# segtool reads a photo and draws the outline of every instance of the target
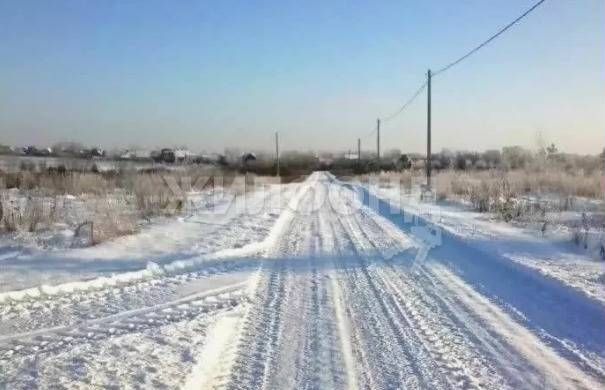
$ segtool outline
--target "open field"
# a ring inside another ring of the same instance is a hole
[[[559,245],[509,225],[484,220],[471,238],[453,230],[449,222],[461,227],[469,216],[433,203],[431,211],[413,199],[389,198],[387,189],[340,181],[325,172],[316,172],[302,183],[278,184],[234,198],[212,199],[176,223],[153,225],[141,233],[75,251],[57,252],[52,256],[4,253],[2,277],[12,279],[20,267],[54,273],[55,280],[23,280],[0,293],[0,386],[15,389],[56,385],[72,388],[145,386],[172,388],[399,388],[558,388],[596,389],[605,386],[605,293],[603,268],[570,245]],[[576,264],[568,273],[543,272],[535,265],[554,256]],[[207,213],[230,199],[228,211]]]
[[[0,171],[0,232],[21,243],[28,242],[40,247],[75,246],[92,245],[121,236],[135,233],[152,218],[163,217],[177,217],[187,208],[196,207],[196,195],[209,189],[227,188],[235,193],[242,193],[255,178],[251,175],[236,179],[235,172],[208,165],[193,165],[173,166],[157,165],[146,167],[123,166],[101,171],[88,169],[83,171],[63,160],[57,166],[49,167],[43,159],[37,159],[38,163],[44,162],[43,168],[21,169],[10,172]],[[193,193],[194,199],[187,199]]]

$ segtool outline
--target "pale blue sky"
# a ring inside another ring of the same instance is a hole
[[[147,147],[186,144],[197,150],[221,150],[226,146],[270,148],[274,131],[280,131],[284,149],[352,149],[360,135],[365,148],[374,147],[374,138],[364,137],[374,128],[376,117],[389,115],[419,86],[428,67],[436,69],[464,53],[531,6],[536,0],[330,1],[180,1],[0,0],[0,143],[23,144],[72,140],[109,147],[135,145]],[[513,144],[535,146],[536,132],[566,151],[593,154],[605,147],[605,0],[549,0],[526,19],[471,58],[433,81],[434,149],[487,149]],[[415,151],[425,150],[425,94],[405,114],[383,126],[383,147]]]

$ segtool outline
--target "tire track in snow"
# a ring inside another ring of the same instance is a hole
[[[284,295],[284,275],[277,267],[273,267],[269,275],[263,275],[254,300],[255,304],[250,308],[243,325],[238,354],[235,358],[231,375],[227,388],[238,389],[263,388],[265,378],[270,369],[272,359],[271,355],[276,348],[279,336],[280,314],[277,308]]]
[[[188,333],[203,342],[195,367],[190,373],[188,384],[198,387],[223,387],[235,389],[330,388],[407,389],[539,388],[544,385],[542,375],[549,375],[547,383],[559,388],[601,388],[603,384],[554,352],[527,329],[444,267],[429,262],[415,269],[406,268],[410,240],[392,223],[364,206],[357,210],[350,197],[339,193],[336,206],[349,212],[339,213],[328,204],[310,213],[319,193],[326,193],[331,185],[342,191],[342,185],[327,175],[315,174],[299,187],[294,209],[283,212],[264,242],[254,246],[255,251],[264,251],[265,259],[249,260],[249,268],[261,267],[249,283],[249,294],[241,285],[234,290],[240,298],[230,307],[231,296],[192,294],[180,300],[170,298],[176,288],[187,282],[187,278],[204,279],[199,268],[168,277],[164,275],[141,283],[144,288],[125,291],[124,296],[156,301],[145,307],[136,302],[128,312],[125,305],[102,297],[113,292],[110,288],[60,297],[68,301],[56,306],[57,310],[75,304],[80,300],[93,302],[98,297],[101,302],[116,303],[105,312],[92,310],[93,319],[77,319],[76,323],[49,329],[36,328],[0,339],[0,354],[9,350],[1,347],[10,345],[11,356],[23,361],[25,356],[44,357],[41,346],[69,340],[64,346],[94,350],[119,337],[134,338],[141,332],[148,332],[201,321],[208,324],[219,313],[217,320],[229,330],[225,334],[213,328],[203,334]],[[19,303],[28,306],[17,310],[34,311],[41,302],[34,297]],[[154,385],[143,377],[138,384],[148,386]],[[0,357],[0,369],[9,361]],[[392,261],[383,259],[393,254],[398,254]],[[20,346],[19,351],[12,347],[13,340]],[[80,315],[86,316],[86,302]],[[224,272],[229,273],[236,269],[227,267]]]
[[[409,270],[395,269],[391,261],[381,261],[373,269],[376,279],[384,281],[386,285],[394,286],[399,281],[405,281],[404,288],[398,289],[394,288],[391,294],[398,297],[407,304],[407,310],[417,322],[415,329],[419,329],[423,335],[432,337],[426,345],[437,354],[437,362],[441,361],[447,370],[453,369],[448,378],[464,380],[452,383],[456,387],[467,387],[466,383],[469,379],[478,387],[500,388],[507,383],[514,389],[531,383],[531,387],[542,387],[546,383],[552,383],[557,388],[592,388],[603,385],[590,376],[586,375],[545,345],[527,329],[518,324],[491,302],[458,279],[455,290],[450,287],[453,283],[440,283],[441,290],[430,290],[436,283],[432,270],[436,267],[452,277],[457,278],[442,266],[421,267],[420,271],[423,275],[412,275]],[[457,321],[457,340],[445,350],[440,346],[441,352],[432,347],[437,339],[440,344],[452,337],[442,331],[448,328],[447,321],[431,322],[431,314],[427,309],[435,306],[427,299],[432,296],[443,301],[456,302],[454,308],[444,315],[433,319],[459,319],[458,313],[470,313],[466,318],[473,318],[475,323]],[[369,223],[359,223],[369,242],[375,244],[380,241],[372,238],[384,236],[390,229],[378,223],[379,218],[370,218]],[[468,301],[461,303],[465,294],[460,292],[467,292],[478,300],[475,307]],[[483,337],[460,337],[480,329]],[[492,317],[502,321],[498,326],[488,326]],[[416,297],[419,302],[414,302],[411,296],[415,288],[418,293]],[[481,315],[481,309],[491,312],[493,316]],[[358,219],[364,216],[362,212],[354,215]],[[459,376],[463,371],[471,371],[464,376]],[[500,375],[492,376],[495,370],[499,371]],[[516,332],[508,332],[512,327]],[[473,349],[480,353],[472,354]],[[489,333],[485,331],[486,327],[490,329]]]
[[[407,244],[399,245],[402,235],[371,211],[363,208],[356,213],[340,215],[330,209],[317,211],[318,216],[301,216],[291,219],[280,235],[275,238],[274,251],[267,254],[276,261],[270,272],[280,278],[278,283],[269,283],[258,290],[272,298],[269,302],[258,300],[248,321],[255,327],[245,337],[239,348],[239,366],[231,377],[230,388],[307,388],[349,386],[353,384],[363,388],[387,389],[394,388],[470,388],[541,387],[540,373],[561,370],[553,380],[559,387],[598,387],[599,383],[580,373],[571,365],[537,340],[530,340],[529,346],[520,346],[521,339],[514,335],[515,326],[529,332],[507,316],[499,317],[495,306],[487,300],[481,305],[480,295],[462,283],[457,289],[442,287],[450,282],[434,275],[431,263],[415,273],[392,261],[384,261],[382,255],[391,253],[391,245],[404,250]],[[323,371],[334,374],[334,385],[322,375],[312,375],[312,371],[320,371],[322,367],[329,367],[316,349],[322,337],[341,358],[335,361],[334,367],[341,366],[340,374],[332,367]],[[328,309],[336,319],[336,342],[323,331],[321,308],[316,306],[321,296],[329,297]],[[287,258],[285,254],[311,254],[317,251],[321,247],[321,257]],[[490,316],[496,316],[497,325],[486,326]],[[339,199],[346,207],[353,208],[346,196]],[[476,295],[465,296],[463,288],[467,288]],[[324,272],[325,263],[331,263],[334,268]],[[327,185],[321,181],[310,184],[319,187]],[[311,199],[302,197],[300,203],[308,203]],[[535,361],[539,357],[544,357],[544,362]]]
[[[491,303],[503,309],[513,320],[532,332],[541,342],[573,364],[581,371],[605,382],[605,357],[603,348],[605,341],[602,336],[604,325],[603,308],[598,302],[571,287],[529,268],[518,262],[511,262],[508,254],[493,250],[502,246],[495,236],[496,242],[487,244],[471,239],[468,243],[466,238],[453,233],[445,226],[442,236],[442,245],[433,252],[435,262],[446,265],[470,286],[478,292],[488,297]],[[386,213],[388,208],[402,211],[405,205],[390,196],[384,199],[380,196],[375,196],[377,189],[368,189],[358,186],[350,186],[358,189],[366,196],[370,196],[370,207],[378,213]],[[385,218],[401,225],[402,231],[410,231],[410,227],[403,217],[383,214]],[[420,211],[417,205],[411,205],[412,215],[406,207],[406,214],[420,221],[427,221],[426,215],[416,216]],[[510,249],[514,252],[519,249],[514,245]],[[553,248],[543,248],[552,253]],[[543,245],[536,242],[537,248]]]
[[[395,281],[398,276],[384,270],[375,270],[372,274],[386,286],[387,292],[394,295],[404,315],[418,337],[423,340],[425,346],[446,377],[452,388],[510,388],[498,371],[486,360],[484,356],[475,352],[475,347],[465,332],[465,324],[456,324],[451,321],[451,313],[443,313],[435,303],[427,299],[425,289],[421,293],[406,277],[406,283],[402,284]]]
[[[0,292],[0,317],[4,319],[0,324],[0,335],[52,326],[67,325],[140,307],[155,305],[175,298],[175,290],[182,284],[192,280],[213,275],[252,270],[258,267],[258,261],[241,261],[244,257],[255,256],[262,251],[270,229],[280,217],[275,205],[281,210],[283,200],[288,200],[293,194],[292,186],[288,185],[282,187],[272,187],[267,191],[253,198],[252,207],[257,208],[249,212],[248,204],[239,205],[234,212],[226,213],[217,228],[202,238],[205,245],[216,240],[213,251],[196,253],[197,243],[192,250],[192,254],[169,262],[158,260],[158,264],[150,262],[146,269],[118,273],[110,276],[102,276],[91,280],[67,282],[56,285],[43,285],[23,290]],[[257,209],[259,204],[272,207],[267,214],[264,208]],[[189,219],[201,217],[193,214]],[[235,223],[227,224],[230,220]]]
[[[350,319],[339,281],[340,277],[339,272],[336,268],[337,264],[334,258],[341,251],[336,240],[332,224],[326,218],[325,213],[319,213],[317,223],[319,234],[321,238],[321,245],[319,254],[324,260],[329,259],[330,269],[326,276],[330,283],[328,295],[332,297],[333,307],[333,316],[336,323],[332,336],[340,345],[340,352],[342,356],[343,369],[346,380],[346,388],[350,389],[354,389],[358,388],[358,374],[356,369],[357,365],[353,351]]]
[[[426,299],[427,295],[426,286],[419,284],[407,275],[411,270],[403,272],[393,272],[392,261],[385,261],[381,258],[386,250],[379,245],[390,245],[386,237],[392,230],[387,221],[383,221],[368,213],[364,208],[352,216],[368,244],[363,247],[371,252],[381,253],[381,256],[370,255],[376,259],[368,271],[371,278],[381,285],[386,295],[394,298],[394,304],[401,316],[405,320],[431,357],[445,375],[450,386],[457,388],[481,388],[486,386],[492,388],[500,388],[504,385],[502,376],[498,374],[494,368],[482,355],[475,352],[476,348],[463,334],[460,328],[448,322],[450,317],[436,315],[437,307]],[[397,281],[404,278],[407,283],[403,286],[397,287]],[[379,221],[385,224],[381,225]]]
[[[504,311],[468,286],[459,278],[441,265],[436,265],[431,274],[430,278],[442,286],[455,289],[457,298],[483,320],[483,324],[499,334],[513,346],[519,354],[525,358],[541,375],[535,381],[540,382],[547,382],[555,388],[568,388],[593,389],[605,386],[603,378],[595,378],[581,371],[570,362],[563,358],[543,343],[530,331],[511,319]]]
[[[105,317],[82,322],[75,325],[47,328],[0,337],[0,360],[13,359],[18,356],[24,356],[41,353],[47,353],[70,347],[77,344],[86,342],[143,330],[206,315],[214,314],[221,311],[231,310],[246,301],[246,296],[242,293],[243,285],[239,284],[211,291],[195,294],[159,305],[126,311]]]
[[[241,350],[234,368],[229,388],[346,388],[346,377],[342,370],[343,365],[338,331],[332,320],[334,312],[331,293],[324,281],[326,276],[323,265],[318,263],[317,255],[323,244],[322,237],[318,236],[319,222],[317,212],[311,209],[317,194],[307,186],[301,195],[299,205],[307,209],[294,209],[290,220],[276,240],[274,247],[268,250],[267,256],[273,259],[265,263],[271,279],[279,279],[279,283],[267,283],[259,289],[263,298],[257,301],[245,326],[246,332],[241,344]]]
[[[358,346],[370,365],[369,369],[374,383],[372,388],[398,388],[402,385],[406,388],[447,388],[446,383],[418,339],[411,332],[408,324],[394,306],[392,300],[370,275],[364,253],[368,251],[370,245],[363,241],[362,233],[351,218],[337,218],[335,222],[340,225],[341,234],[336,234],[349,239],[353,255],[352,264],[342,264],[347,277],[348,289],[351,293],[346,296],[351,308],[353,327],[358,334],[356,339],[362,344]]]
[[[44,295],[26,300],[0,305],[0,316],[3,320],[0,326],[0,339],[2,334],[9,335],[16,332],[33,331],[37,329],[62,326],[72,326],[78,323],[108,316],[140,308],[149,307],[172,301],[179,298],[181,288],[186,285],[237,272],[248,272],[258,267],[258,261],[246,260],[233,261],[223,260],[208,263],[195,271],[172,276],[164,275],[128,285],[108,287],[103,290],[86,291],[56,296],[52,295]]]
[[[325,238],[320,235],[320,216],[317,212],[313,214],[310,229],[312,233],[310,253],[306,260],[309,274],[304,291],[309,297],[306,301],[306,322],[304,358],[300,365],[300,374],[297,383],[309,388],[346,388],[346,374],[342,371],[345,366],[343,353],[341,353],[341,344],[338,329],[333,320],[335,311],[333,295],[326,280],[330,275],[324,271],[326,265],[321,263],[321,255],[326,252],[323,247],[327,244]]]
[[[233,350],[232,344],[240,326],[241,317],[241,313],[228,313],[217,320],[208,331],[207,340],[199,354],[199,362],[193,367],[192,372],[182,387],[182,390],[216,389],[224,386],[225,377],[230,373]]]

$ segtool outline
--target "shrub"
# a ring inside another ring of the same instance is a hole
[[[474,209],[480,212],[494,212],[503,219],[507,221],[520,218],[535,218],[542,221],[546,215],[546,207],[550,207],[556,210],[568,210],[573,208],[575,197],[584,197],[598,199],[602,197],[598,172],[594,171],[589,174],[550,170],[535,172],[524,170],[518,170],[505,172],[496,170],[456,172],[451,170],[439,172],[436,176],[434,181],[437,198],[441,200],[448,199],[457,199],[469,202]],[[554,196],[559,201],[549,201],[548,205],[532,198],[527,195],[539,196],[545,195]]]
[[[173,176],[164,177],[150,174],[137,176],[134,181],[133,191],[137,208],[143,217],[148,218],[152,216],[159,215],[173,214],[182,211],[183,207],[186,202],[186,197],[185,192],[179,193],[169,186],[170,180],[173,180],[175,184],[182,184],[182,181],[179,182],[177,177]]]
[[[102,200],[98,202],[93,218],[91,220],[91,225],[93,241],[92,244],[96,244],[118,237],[135,233],[137,230],[137,215],[131,212],[126,208],[122,207],[118,207],[108,202]]]
[[[15,199],[3,199],[0,202],[2,209],[0,213],[3,229],[8,232],[23,231],[34,232],[41,224],[48,225],[54,222],[56,216],[55,209],[49,206],[45,200],[38,197],[30,197],[19,200]]]

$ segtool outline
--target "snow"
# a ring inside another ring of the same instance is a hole
[[[191,374],[182,387],[183,390],[198,390],[202,388],[210,389],[219,387],[222,383],[224,373],[229,371],[230,368],[228,364],[224,368],[224,351],[227,350],[235,335],[240,325],[241,317],[240,313],[227,314],[218,319],[211,329],[208,337],[209,341],[205,344],[199,353],[199,359],[195,367],[191,370]]]
[[[408,195],[395,188],[372,186],[369,191],[398,208],[424,217],[445,231],[488,253],[497,253],[502,257],[526,267],[532,268],[542,274],[555,279],[572,287],[592,298],[605,303],[605,264],[602,260],[591,255],[591,253],[572,245],[569,232],[563,226],[560,232],[549,233],[544,237],[539,233],[526,226],[516,226],[495,220],[488,215],[472,211],[459,205],[443,202],[420,202],[415,194]],[[595,202],[590,202],[592,208],[596,208]],[[565,218],[570,218],[569,212]]]
[[[193,205],[187,215],[179,219],[158,219],[146,226],[138,234],[125,236],[90,247],[78,249],[59,249],[43,250],[35,247],[7,246],[5,254],[0,247],[0,300],[3,292],[18,290],[45,284],[60,284],[74,281],[90,281],[89,284],[99,283],[97,279],[107,281],[113,279],[142,279],[146,275],[144,269],[150,261],[169,268],[188,267],[205,259],[204,255],[211,255],[220,251],[243,247],[261,241],[278,218],[281,210],[292,195],[293,189],[288,185],[282,187],[272,186],[263,190],[248,193],[246,197],[238,197],[231,193],[219,196],[205,194],[189,195]],[[268,208],[262,207],[266,203]]]
[[[588,294],[582,273],[569,269],[563,276],[555,277],[530,264],[531,260],[549,255],[553,261],[571,262],[570,256],[586,262],[586,255],[517,228],[489,221],[455,206],[422,204],[409,198],[403,203],[387,192],[340,181],[326,172],[316,172],[301,183],[273,187],[266,193],[250,193],[248,201],[258,212],[246,212],[243,199],[235,200],[235,209],[219,215],[205,212],[207,207],[196,208],[180,220],[156,220],[139,234],[86,249],[42,251],[27,255],[7,246],[0,261],[9,266],[0,272],[1,281],[11,284],[0,297],[0,388],[232,388],[429,389],[604,388],[605,376],[605,313],[601,289]],[[31,268],[30,279],[11,281],[10,276]],[[52,272],[42,284],[37,273]]]

